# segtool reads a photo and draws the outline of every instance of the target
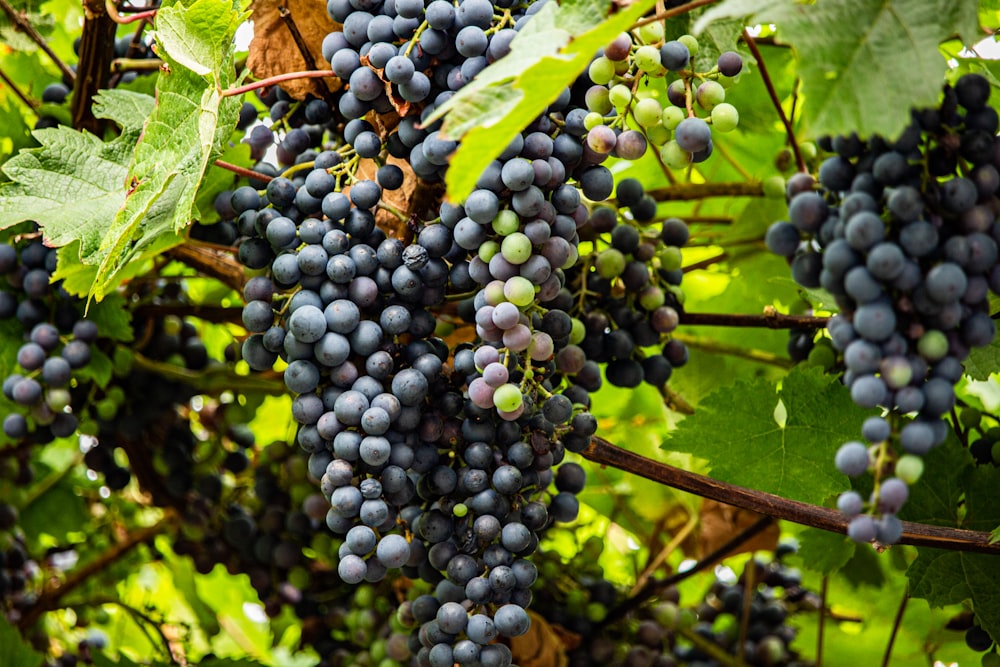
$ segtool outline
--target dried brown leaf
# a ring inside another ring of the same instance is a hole
[[[311,68],[296,42],[286,20],[293,21],[313,61],[313,66],[320,68],[329,68],[329,63],[322,57],[322,41],[328,33],[341,30],[340,24],[334,22],[327,13],[325,3],[312,0],[253,0],[251,4],[252,18],[254,25],[254,36],[249,46],[247,66],[256,77],[261,79],[290,72],[305,71]],[[311,94],[318,97],[324,97],[340,88],[340,79],[300,79],[281,83],[282,88],[295,99],[303,99]],[[282,7],[288,10],[288,20],[281,17]]]
[[[701,515],[701,529],[699,537],[699,555],[703,556],[710,553],[739,533],[761,519],[763,515],[747,510],[705,499],[702,504]],[[762,550],[772,551],[777,544],[780,530],[776,522],[772,524],[726,556]]]
[[[531,622],[530,631],[523,635],[510,640],[510,646],[513,656],[513,661],[522,667],[565,667],[568,663],[567,648],[573,648],[579,644],[579,636],[558,627],[550,625],[543,617],[529,610]]]

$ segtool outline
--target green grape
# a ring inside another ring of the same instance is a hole
[[[497,214],[492,222],[493,230],[500,235],[505,236],[518,230],[520,223],[520,218],[514,211],[507,209],[501,211]]]
[[[832,368],[836,362],[836,354],[830,345],[817,344],[810,352],[807,358],[807,362],[811,365],[819,367],[828,370]]]
[[[766,177],[762,182],[762,188],[765,197],[772,198],[784,198],[786,195],[786,182],[783,176],[777,175]]]
[[[604,605],[597,602],[590,602],[586,608],[586,616],[591,622],[596,623],[603,621],[607,614],[608,610]]]
[[[511,412],[518,409],[523,404],[523,396],[517,385],[508,383],[503,385],[495,390],[493,397],[494,404],[498,410],[505,412]]]
[[[645,73],[652,74],[663,69],[660,59],[659,49],[651,45],[645,45],[638,48],[634,55],[634,60],[639,70]]]
[[[665,295],[662,289],[654,285],[649,285],[642,290],[639,294],[639,303],[641,307],[647,311],[652,311],[665,304]]]
[[[503,239],[501,246],[501,252],[504,258],[512,264],[518,265],[522,264],[530,258],[532,254],[532,243],[526,235],[520,232],[514,232]]]
[[[508,301],[520,307],[523,307],[531,304],[535,297],[535,290],[534,286],[528,279],[521,276],[514,276],[506,281],[503,288],[503,292]]]
[[[71,397],[70,393],[67,389],[51,388],[46,393],[46,402],[53,412],[60,412],[71,403]]]
[[[800,151],[805,161],[813,161],[817,156],[818,152],[816,144],[812,142],[803,142],[799,144]]]
[[[963,409],[959,416],[959,420],[963,427],[967,429],[976,428],[980,425],[982,418],[982,411],[972,407],[968,407]]]
[[[707,111],[711,111],[716,106],[722,103],[725,99],[725,90],[722,85],[715,81],[707,80],[700,84],[696,90],[695,98],[698,104]]]
[[[662,119],[663,109],[659,102],[653,98],[646,98],[638,101],[633,108],[633,114],[638,124],[646,129],[660,124]]]
[[[567,270],[575,266],[579,258],[579,250],[575,245],[571,245],[570,248],[569,255],[566,261],[563,265],[558,268],[565,270]]]
[[[500,244],[492,240],[488,240],[481,245],[478,250],[478,255],[481,260],[488,263],[497,252],[500,252]]]
[[[118,410],[118,404],[109,398],[104,398],[95,405],[98,419],[105,421],[109,421],[115,418]]]
[[[626,264],[626,258],[622,252],[614,248],[609,248],[599,253],[595,263],[598,275],[606,279],[611,279],[620,275],[624,271]]]
[[[661,125],[657,125],[646,129],[646,135],[649,142],[655,146],[661,146],[672,138],[672,132]]]
[[[453,515],[459,518],[465,517],[468,513],[468,508],[465,504],[461,503],[457,503],[452,509]]]
[[[665,26],[663,22],[657,21],[658,22],[649,23],[639,27],[637,32],[640,39],[644,43],[649,44],[661,41],[664,37],[665,31]]]
[[[658,602],[651,610],[654,618],[664,629],[672,630],[677,627],[680,615],[680,611],[677,605],[669,601]]]
[[[619,84],[612,87],[609,92],[609,99],[612,104],[618,111],[628,106],[632,99],[632,95],[630,90],[626,85]]]
[[[668,167],[672,169],[683,169],[690,165],[692,157],[691,154],[685,151],[679,146],[674,139],[664,144],[660,151],[661,158]]]
[[[679,37],[677,40],[685,45],[688,49],[691,55],[693,56],[699,51],[699,44],[697,40],[693,35],[686,34]]]
[[[721,103],[714,107],[711,112],[712,123],[715,129],[721,132],[730,132],[738,126],[739,118],[739,114],[736,108],[730,104],[726,103]]]
[[[664,127],[669,130],[674,130],[680,122],[686,118],[686,114],[684,110],[676,106],[668,106],[663,109],[661,121]],[[683,87],[683,82],[680,83]],[[784,191],[781,195],[784,196]]]
[[[609,113],[613,108],[609,98],[609,92],[606,87],[595,85],[587,90],[585,96],[585,103],[588,110],[598,113],[602,115]]]
[[[897,462],[895,468],[895,476],[910,485],[914,484],[921,476],[924,470],[924,462],[922,458],[914,455],[907,454],[902,456]]]
[[[659,252],[658,257],[662,268],[667,271],[672,271],[680,269],[682,265],[682,254],[680,249],[674,246],[666,246]]]
[[[587,114],[584,118],[584,126],[588,131],[594,128],[605,124],[605,117],[600,113],[592,111]]]
[[[569,342],[574,345],[582,342],[586,335],[586,328],[582,321],[577,318],[572,318],[571,320],[572,324],[569,338]]]
[[[495,306],[505,301],[506,300],[504,283],[497,281],[493,281],[484,287],[484,294],[487,304]]]
[[[946,336],[942,331],[936,330],[931,330],[923,334],[918,341],[917,346],[918,353],[928,361],[938,361],[946,356],[948,351],[948,341]]]
[[[591,80],[596,84],[601,85],[605,85],[611,82],[615,75],[615,63],[609,59],[602,56],[595,59],[591,64],[588,70],[588,74]]]
[[[684,305],[686,298],[686,294],[680,286],[668,285],[666,288],[674,297],[680,305]]]
[[[308,569],[301,566],[297,566],[288,571],[288,583],[301,590],[307,589],[310,585],[311,577]]]

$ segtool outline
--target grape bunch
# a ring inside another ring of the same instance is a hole
[[[52,284],[52,274],[55,269],[56,250],[45,247],[38,238],[21,238],[11,243],[0,243],[0,319],[7,320],[24,342],[16,352],[16,369],[3,379],[3,395],[18,408],[3,415],[3,432],[7,437],[18,440],[30,439],[43,444],[57,437],[68,437],[76,431],[86,402],[86,391],[81,385],[89,386],[87,368],[91,360],[91,346],[98,341],[99,328],[93,321],[81,318],[82,302],[64,291],[58,282]]]
[[[828,332],[845,365],[844,380],[855,403],[866,408],[883,408],[883,415],[867,419],[860,430],[864,441],[847,442],[837,451],[835,462],[839,471],[853,478],[875,470],[875,490],[867,503],[856,491],[847,491],[838,499],[838,507],[852,518],[847,533],[856,540],[892,544],[901,537],[902,526],[896,515],[908,497],[908,488],[923,472],[922,456],[945,440],[949,429],[945,418],[955,405],[954,386],[964,374],[963,362],[972,348],[988,345],[996,334],[988,303],[989,293],[1000,290],[997,209],[1000,175],[996,112],[986,105],[991,87],[985,78],[969,73],[947,88],[939,108],[914,111],[911,125],[893,142],[877,136],[865,141],[854,135],[823,140],[820,145],[834,152],[819,168],[819,187],[808,174],[797,174],[788,180],[789,218],[770,226],[765,239],[770,250],[789,259],[794,279],[806,288],[822,287],[835,296],[841,312],[829,321]]]
[[[713,152],[712,128],[720,132],[730,132],[738,126],[739,113],[732,104],[725,102],[726,88],[720,81],[727,81],[742,72],[743,62],[739,53],[730,51],[720,55],[715,66],[708,72],[696,72],[693,60],[699,49],[698,40],[691,35],[682,35],[675,39],[666,39],[664,22],[651,22],[617,36],[589,66],[587,77],[591,83],[585,94],[585,106],[566,116],[567,132],[584,137],[588,151],[602,157],[610,155],[629,160],[641,159],[651,143],[658,151],[661,159],[669,168],[680,169],[707,159]],[[665,89],[666,105],[650,87],[640,88],[642,82],[651,79],[666,79],[674,76]],[[706,114],[700,117],[695,109]]]

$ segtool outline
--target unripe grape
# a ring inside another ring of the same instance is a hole
[[[522,405],[523,401],[523,397],[519,388],[513,384],[506,384],[495,390],[493,397],[494,405],[500,410],[507,412],[512,412]]]
[[[672,169],[680,169],[685,168],[691,163],[692,157],[690,153],[681,149],[675,140],[671,140],[664,144],[660,151],[661,158],[668,167]]]
[[[910,485],[916,483],[920,478],[924,470],[924,462],[922,458],[917,456],[907,454],[902,456],[897,462],[895,468],[895,476]]]
[[[605,119],[603,115],[595,111],[591,111],[584,118],[584,128],[588,131],[598,126],[604,125]]]
[[[728,103],[720,103],[711,110],[711,115],[713,127],[723,133],[731,131],[738,126],[739,116],[738,110],[732,105]]]
[[[672,135],[671,131],[661,125],[657,125],[646,129],[646,134],[649,142],[655,146],[661,146],[671,139]]]
[[[663,109],[662,114],[661,121],[664,127],[669,130],[674,130],[686,117],[685,111],[681,108],[677,106],[670,106]],[[783,192],[781,196],[785,196]]]
[[[638,101],[633,108],[633,114],[638,124],[644,128],[649,128],[660,124],[663,116],[663,109],[659,102],[653,98],[646,98]]]
[[[596,84],[601,85],[605,85],[611,82],[615,75],[615,66],[614,62],[604,57],[599,57],[592,62],[588,70],[588,74],[591,80]]]
[[[699,44],[696,38],[692,35],[686,34],[678,38],[678,41],[685,45],[688,49],[691,55],[696,55],[699,49]]]
[[[477,252],[478,255],[483,261],[488,263],[496,253],[500,251],[500,246],[496,241],[488,240],[481,245]]]
[[[632,99],[631,91],[628,86],[622,84],[618,84],[609,89],[609,98],[612,104],[616,109],[621,110],[628,106]]]
[[[721,103],[725,100],[725,90],[722,85],[712,80],[708,80],[701,83],[696,90],[695,98],[698,104],[705,110],[710,111],[717,105]]]
[[[654,76],[660,73],[664,70],[660,62],[660,52],[657,47],[650,45],[645,45],[636,50],[634,57],[635,63],[640,71]]]
[[[495,232],[503,236],[510,234],[518,230],[520,223],[520,218],[514,211],[507,209],[498,212],[491,224]]]
[[[647,44],[660,41],[664,38],[665,26],[662,21],[656,21],[639,27],[638,31],[638,35],[641,40]]]

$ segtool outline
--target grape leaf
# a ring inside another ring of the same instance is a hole
[[[87,319],[94,321],[98,326],[101,337],[121,342],[129,342],[133,340],[134,334],[131,324],[131,311],[127,309],[124,297],[118,294],[111,294],[102,302],[92,305],[87,314]]]
[[[241,103],[237,97],[222,97],[222,91],[236,79],[234,64],[234,37],[237,27],[246,17],[232,0],[177,0],[165,4],[158,10],[155,35],[157,53],[165,63],[157,82],[156,106],[145,124],[130,165],[126,181],[127,192],[124,204],[104,236],[96,257],[99,269],[89,295],[99,301],[116,286],[115,274],[163,235],[182,231],[190,222],[199,185],[204,173],[235,125]]]
[[[1000,339],[995,338],[988,346],[972,348],[967,359],[964,362],[966,374],[975,380],[987,380],[993,372],[1000,368]]]
[[[939,44],[958,32],[969,44],[978,37],[977,3],[970,0],[883,0],[861,3],[820,2],[805,4],[797,0],[727,0],[705,12],[695,25],[696,34],[720,18],[751,17],[753,22],[778,24],[777,41],[792,45],[796,52],[803,93],[808,102],[802,106],[803,120],[811,136],[858,133],[865,136],[876,133],[889,137],[896,137],[910,120],[909,110],[913,107],[932,106],[938,102],[947,62],[937,48]]]
[[[826,575],[841,569],[854,556],[858,544],[845,535],[808,527],[799,536],[799,547],[798,554],[802,560],[803,566],[813,571]]]
[[[0,667],[37,667],[43,664],[44,656],[33,649],[22,637],[18,630],[8,623],[4,615],[0,615],[0,646],[4,650],[0,650]]]
[[[910,489],[909,498],[899,514],[902,519],[926,524],[954,526],[958,525],[958,510],[960,498],[966,486],[966,478],[971,474],[978,475],[979,471],[975,471],[969,451],[963,447],[954,436],[950,435],[944,444],[930,451],[924,458],[925,471],[934,471],[933,475],[926,472]]]
[[[442,134],[462,141],[451,159],[446,179],[448,197],[454,201],[464,200],[485,168],[521,130],[533,121],[589,64],[595,52],[632,24],[655,4],[652,0],[639,0],[623,10],[612,13],[616,5],[609,0],[565,0],[561,3],[548,3],[528,21],[511,43],[511,53],[488,67],[436,111],[425,123],[444,117]]]
[[[1000,566],[1000,557],[992,555],[921,548],[917,558],[910,566],[906,573],[910,583],[910,592],[913,597],[924,599],[934,608],[971,601],[978,623],[994,638],[1000,638],[1000,579],[996,575]]]
[[[773,383],[758,378],[721,389],[702,400],[696,413],[683,421],[662,446],[666,449],[690,453],[708,462],[713,478],[817,505],[849,486],[848,479],[836,470],[832,462],[837,449],[845,441],[857,439],[861,422],[875,411],[861,409],[853,404],[847,391],[836,379],[825,375],[818,368],[803,369],[800,365],[788,373],[778,394]],[[782,425],[774,418],[779,397],[787,416]]]

